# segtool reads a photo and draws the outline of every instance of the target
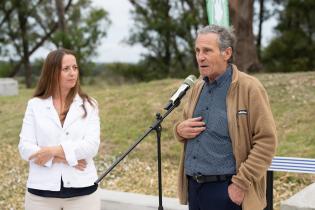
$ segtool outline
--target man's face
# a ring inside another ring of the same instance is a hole
[[[196,58],[198,63],[199,70],[202,77],[207,77],[211,80],[215,79],[220,75],[224,73],[227,67],[227,62],[230,56],[228,51],[232,50],[229,48],[223,52],[220,52],[219,46],[218,43],[218,35],[214,33],[209,33],[207,34],[199,34],[196,40],[195,45]]]

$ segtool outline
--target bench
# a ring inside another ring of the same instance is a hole
[[[283,157],[275,156],[272,161],[271,165],[268,170],[267,173],[267,206],[264,210],[272,210],[273,208],[273,172],[276,171],[285,172],[306,173],[315,174],[315,159],[305,158],[287,157]]]

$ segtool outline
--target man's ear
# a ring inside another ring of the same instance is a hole
[[[228,61],[231,57],[233,52],[231,47],[229,47],[225,49],[222,54],[224,58],[224,60]]]

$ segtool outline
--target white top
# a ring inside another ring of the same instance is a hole
[[[44,190],[59,191],[61,186],[61,176],[64,183],[64,187],[85,187],[93,185],[97,178],[97,174],[93,159],[97,152],[99,147],[100,137],[100,123],[97,103],[93,108],[87,101],[85,105],[87,112],[87,116],[82,118],[84,112],[83,107],[83,100],[78,94],[72,103],[62,126],[57,113],[53,105],[52,97],[45,99],[35,98],[29,99],[23,122],[22,128],[20,136],[19,150],[22,158],[29,161],[29,174],[27,184],[28,188]],[[38,151],[41,147],[50,146],[55,146],[62,145],[66,159],[69,165],[61,163],[56,163],[52,164],[52,160],[48,161],[44,166],[40,166],[28,160],[31,155]],[[87,160],[87,166],[83,171],[73,168],[81,158]]]

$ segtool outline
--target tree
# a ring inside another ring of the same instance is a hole
[[[195,40],[198,29],[208,24],[207,12],[205,8],[206,8],[206,1],[190,0],[186,0],[182,1],[176,3],[174,9],[182,12],[178,16],[176,22],[176,30],[177,37],[176,48],[178,52],[176,58],[176,60],[180,61],[180,66],[183,71],[184,75],[190,74],[194,68],[197,74],[197,62],[195,58]],[[180,55],[180,49],[183,52]]]
[[[234,61],[238,67],[240,69],[246,72],[251,71],[256,71],[261,69],[262,67],[258,59],[255,43],[255,38],[253,32],[253,18],[254,4],[253,0],[241,1],[243,0],[229,0],[230,17],[232,25],[233,25],[237,39]]]
[[[57,14],[58,16],[58,28],[59,32],[61,35],[61,45],[64,46],[66,45],[65,35],[67,31],[66,28],[65,14],[65,10],[64,1],[62,0],[55,0]]]
[[[313,13],[315,9],[315,1],[309,0],[300,1],[298,0],[287,0],[283,2],[283,9],[280,13],[279,18],[279,22],[276,28],[278,36],[271,41],[271,42],[263,52],[263,59],[266,65],[268,71],[283,71],[287,72],[296,71],[310,71],[315,69],[315,47],[314,43],[315,39],[315,21]]]
[[[256,2],[259,4],[258,13],[258,15],[256,11],[254,15],[255,19],[254,22],[258,24],[258,32],[256,37],[256,41],[257,55],[259,60],[261,61],[262,44],[263,30],[263,23],[271,17],[276,15],[279,12],[278,7],[283,2],[280,0],[255,0],[254,3]]]
[[[67,13],[64,12],[65,8],[64,8],[62,0],[55,0],[57,9],[58,17],[58,30],[53,34],[49,40],[58,48],[61,47],[71,49],[76,53],[77,61],[80,67],[80,75],[82,76],[88,73],[89,68],[92,64],[89,59],[96,54],[96,49],[99,44],[102,37],[106,36],[106,32],[111,22],[108,18],[108,14],[105,10],[98,8],[92,8],[90,0],[79,0],[75,2]]]
[[[258,29],[258,34],[256,38],[257,55],[260,60],[261,58],[261,48],[262,32],[262,28],[263,22],[267,19],[265,13],[265,0],[258,0],[259,2],[259,8]]]
[[[32,73],[30,63],[30,57],[38,48],[42,46],[49,37],[54,33],[57,28],[56,24],[48,28],[41,22],[39,22],[40,12],[39,7],[43,4],[43,0],[33,1],[24,1],[13,0],[4,2],[0,8],[0,17],[2,17],[0,32],[0,41],[2,42],[2,46],[1,50],[2,56],[7,56],[14,64],[9,76],[15,76],[22,66],[24,67],[25,77],[25,82],[27,87],[31,87]],[[72,1],[70,0],[66,8],[68,9]]]
[[[183,76],[191,73],[194,68],[197,74],[194,45],[197,29],[208,24],[205,1],[195,0],[149,0],[145,1],[129,0],[133,6],[132,14],[135,22],[135,26],[131,32],[129,39],[129,44],[140,44],[148,49],[148,53],[144,54],[144,61],[148,64],[147,73],[153,75],[152,78],[160,78],[170,76]],[[260,67],[256,52],[255,41],[252,29],[253,19],[253,0],[248,1],[230,1],[232,23],[234,26],[238,40],[236,50],[236,63],[242,70],[246,71],[256,69]]]
[[[135,22],[135,26],[129,38],[129,44],[135,44],[139,43],[148,49],[148,53],[144,55],[144,61],[143,62],[148,64],[147,73],[151,75],[151,78],[162,78],[166,76],[182,76],[186,74],[196,67],[194,59],[194,39],[197,29],[202,25],[206,24],[207,20],[205,6],[205,2],[201,3],[197,0],[183,0],[179,1],[173,0],[153,0],[143,1],[129,0],[134,8],[132,12]]]
[[[10,0],[0,5],[0,42],[2,43],[0,51],[1,55],[9,58],[14,65],[9,76],[15,76],[23,65],[24,66],[26,86],[30,88],[32,75],[30,63],[30,56],[46,43],[53,42],[59,47],[66,47],[71,48],[75,51],[78,50],[79,58],[84,57],[82,61],[86,61],[89,57],[95,54],[95,49],[100,38],[106,35],[105,31],[109,23],[106,11],[99,9],[95,9],[90,6],[91,2],[87,0],[78,0],[76,1],[68,0],[64,6],[64,1],[60,0],[55,0],[55,5],[48,1],[38,0],[26,1]],[[69,27],[70,29],[66,31],[66,23],[75,27]]]
[[[151,63],[151,67],[148,73],[153,75],[151,77],[158,77],[167,75],[170,71],[172,61],[172,57],[173,53],[171,51],[172,45],[171,43],[173,34],[172,33],[172,26],[174,22],[170,14],[171,6],[169,0],[156,0],[142,1],[130,0],[130,3],[134,6],[135,30],[130,31],[132,34],[129,39],[129,44],[141,43],[144,47],[148,49],[148,54],[145,55],[146,60]]]

